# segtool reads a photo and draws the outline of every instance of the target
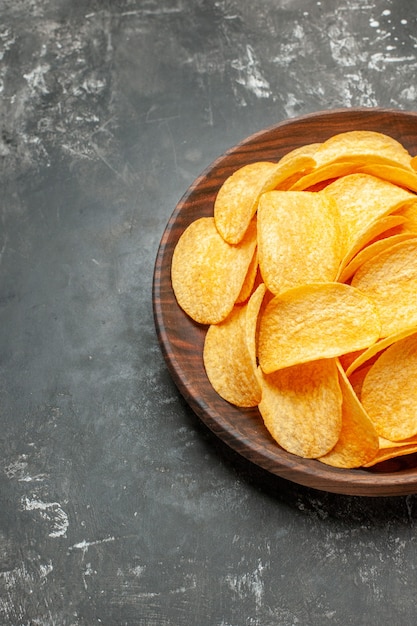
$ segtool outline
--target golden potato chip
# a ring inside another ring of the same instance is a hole
[[[332,466],[342,468],[352,468],[359,467],[373,459],[379,451],[379,443],[378,436],[374,427],[347,378],[345,373],[340,365],[338,365],[339,375],[339,380],[343,398],[342,409],[342,426],[338,440],[334,447],[325,455],[318,459],[323,463]]]
[[[342,398],[337,371],[336,360],[326,359],[286,368],[268,375],[260,373],[262,395],[259,410],[267,429],[280,446],[289,452],[305,458],[316,458],[322,456],[332,449],[338,440],[342,424]]]
[[[329,184],[322,193],[330,194],[336,201],[340,217],[340,226],[343,237],[344,255],[353,247],[355,243],[378,219],[396,211],[408,203],[416,203],[416,198],[415,194],[374,176],[360,173],[356,173],[342,177]]]
[[[372,364],[367,364],[363,366],[356,369],[353,373],[349,375],[349,381],[356,395],[360,399],[363,381]]]
[[[317,167],[295,180],[289,188],[292,191],[304,191],[326,181],[334,180],[356,172],[359,167],[357,164],[347,161],[327,164]]]
[[[317,142],[316,143],[312,143],[301,146],[294,149],[290,151],[283,156],[281,158],[279,162],[281,166],[287,162],[287,161],[291,161],[297,158],[302,157],[313,157],[315,153],[322,143]],[[315,160],[314,162],[311,166],[315,164]]]
[[[246,312],[246,343],[248,350],[249,356],[252,362],[253,370],[256,371],[258,366],[257,361],[257,349],[259,325],[259,315],[266,292],[266,286],[262,282],[253,293],[248,302]]]
[[[383,236],[386,232],[391,232],[396,228],[402,226],[405,222],[404,216],[394,214],[379,218],[373,222],[367,230],[359,236],[345,255],[341,262],[339,273],[337,278],[341,283],[340,276],[343,272],[344,268],[349,264],[356,254],[378,237]]]
[[[394,232],[394,230],[402,227],[405,223],[405,218],[401,215],[394,214],[379,218],[363,233],[359,237],[345,255],[341,262],[337,280],[341,282],[340,277],[344,270],[350,263],[355,256],[363,249],[378,238],[390,233]]]
[[[254,289],[259,269],[258,260],[257,248],[256,247],[251,261],[239,295],[236,300],[236,305],[247,301],[251,294]]]
[[[300,175],[307,168],[314,167],[314,162],[309,156],[298,156],[291,158],[283,159],[283,163],[257,162],[243,166],[227,178],[219,190],[214,205],[214,217],[217,229],[227,243],[235,244],[241,241],[252,219],[256,212],[259,198],[262,193],[274,189],[282,182],[300,172]]]
[[[391,345],[404,338],[417,332],[417,326],[414,326],[379,340],[371,346],[357,354],[356,358],[353,358],[345,370],[348,377],[350,377],[354,371],[372,359],[381,352]]]
[[[398,211],[398,215],[403,216],[406,220],[401,230],[401,232],[417,234],[417,203],[413,203],[415,204],[408,205],[402,208]]]
[[[380,324],[372,301],[360,291],[348,285],[340,283],[317,283],[294,288],[275,296],[266,307],[260,323],[259,348],[259,362],[265,374],[299,363],[325,358],[334,357],[368,347],[378,339],[380,332]]]
[[[406,446],[410,445],[417,444],[417,437],[416,435],[409,438],[397,441],[393,441],[386,439],[382,437],[379,437],[379,449],[381,450],[391,448]]]
[[[256,224],[252,223],[245,237],[240,244],[233,246],[224,241],[216,229],[213,217],[198,219],[191,223],[181,236],[174,250],[171,269],[172,286],[179,305],[194,321],[205,324],[215,324],[225,319],[232,309],[241,291],[249,266],[254,254],[256,245]]]
[[[409,170],[402,167],[377,163],[368,162],[367,164],[363,164],[358,167],[357,171],[373,175],[399,186],[417,192],[417,173],[411,169]]]
[[[397,243],[361,265],[352,278],[351,284],[369,296],[375,304],[381,323],[381,337],[385,337],[410,328],[417,324],[417,239],[413,238]]]
[[[313,155],[318,167],[334,162],[343,161],[347,161],[367,164],[370,161],[384,165],[404,168],[411,171],[411,156],[401,143],[397,141],[393,138],[382,133],[366,130],[344,132],[334,135],[320,145]]]
[[[337,278],[339,282],[346,282],[351,278],[361,265],[381,252],[389,248],[393,245],[417,235],[412,233],[404,232],[394,235],[380,238],[375,240],[371,243],[362,247],[359,251],[340,272]]]
[[[258,211],[258,253],[260,270],[264,281],[268,289],[275,294],[292,287],[313,282],[329,282],[335,280],[340,262],[340,239],[338,223],[338,209],[332,198],[321,193],[281,191],[271,191],[260,196]]]
[[[206,334],[203,352],[203,360],[207,376],[214,389],[221,397],[237,406],[244,407],[256,406],[261,400],[261,390],[257,375],[255,339],[258,314],[265,291],[264,285],[260,285],[247,304],[235,306],[229,316],[222,322],[216,325],[211,325]]]
[[[382,448],[379,450],[374,458],[366,463],[364,463],[364,467],[372,467],[382,462],[402,456],[405,456],[417,452],[417,443],[410,443],[397,446]]]
[[[417,333],[400,340],[390,346],[382,353],[369,370],[363,382],[360,400],[373,423],[379,436],[394,441],[405,439],[417,435],[417,387],[416,383],[417,371]]]

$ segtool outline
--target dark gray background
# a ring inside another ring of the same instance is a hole
[[[408,626],[416,621],[417,497],[362,499],[318,492],[266,476],[226,449],[201,424],[185,404],[170,379],[154,331],[151,297],[153,268],[159,240],[177,201],[193,180],[219,154],[252,133],[292,116],[335,107],[376,106],[416,109],[417,38],[416,2],[381,0],[47,0],[0,0],[0,162],[0,624],[48,626],[134,625],[153,626],[371,626]]]

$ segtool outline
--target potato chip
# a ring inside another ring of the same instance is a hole
[[[390,346],[382,353],[369,370],[363,382],[360,400],[373,423],[379,436],[394,441],[405,439],[417,435],[417,333],[400,340]]]
[[[358,171],[359,166],[357,164],[347,161],[341,162],[327,164],[317,167],[295,180],[289,188],[292,191],[304,191],[310,188],[326,181],[330,181],[349,175]]]
[[[417,332],[417,326],[414,326],[379,340],[371,346],[357,354],[356,358],[353,358],[345,370],[348,377],[350,377],[354,371],[372,359],[381,352],[391,345],[404,338]]]
[[[417,452],[417,443],[411,443],[409,444],[403,444],[399,446],[395,446],[391,447],[381,448],[373,459],[364,464],[364,467],[372,467],[376,465],[385,461],[404,456]]]
[[[373,175],[390,182],[401,187],[417,192],[417,175],[415,171],[396,166],[369,162],[367,164],[363,164],[357,168],[357,171]]]
[[[340,277],[344,270],[353,258],[364,248],[377,238],[401,226],[405,223],[406,219],[404,216],[395,214],[396,215],[389,215],[379,218],[372,223],[367,230],[360,235],[352,245],[345,255],[341,262],[337,280],[342,283]]]
[[[221,397],[237,406],[244,407],[256,406],[261,401],[261,390],[257,375],[255,339],[258,314],[265,291],[264,285],[260,285],[249,301],[247,305],[235,306],[229,316],[221,323],[210,326],[206,334],[203,352],[203,360],[208,379],[215,390]]]
[[[311,173],[307,174],[294,183],[291,189],[296,190],[304,190],[320,182],[333,178],[338,178],[354,173],[367,173],[411,190],[417,191],[417,176],[412,164],[411,156],[401,143],[384,134],[372,131],[350,131],[335,135],[319,145],[316,151],[311,151],[311,155],[317,164]]]
[[[262,283],[261,283],[251,297],[248,302],[246,313],[246,344],[248,349],[249,357],[252,362],[253,370],[257,371],[258,364],[257,363],[257,348],[259,332],[259,315],[264,299],[266,292],[266,286]]]
[[[405,232],[386,237],[382,237],[363,247],[360,250],[341,271],[337,278],[341,282],[347,282],[354,274],[362,264],[371,259],[381,252],[389,248],[393,245],[417,235],[410,233]]]
[[[218,232],[212,217],[198,219],[191,223],[180,237],[174,251],[171,270],[172,286],[179,305],[194,321],[205,324],[213,324],[224,320],[230,313],[241,291],[256,245],[256,226],[253,222],[244,239],[239,245],[233,246],[224,241]]]
[[[260,322],[259,351],[259,362],[265,374],[299,363],[325,358],[334,357],[368,347],[378,339],[380,332],[380,324],[372,301],[360,291],[348,285],[339,283],[317,283],[294,288],[274,297],[268,304]]]
[[[255,252],[249,265],[247,273],[245,278],[240,292],[236,300],[236,304],[240,304],[247,301],[254,289],[255,284],[257,279],[259,266],[258,263],[258,259],[257,248],[255,248]]]
[[[405,222],[400,232],[408,233],[417,234],[417,202],[406,206],[400,209],[397,213],[405,218]]]
[[[314,143],[306,144],[296,148],[290,151],[283,156],[281,158],[279,162],[281,166],[282,165],[289,161],[293,160],[300,157],[313,157],[318,148],[321,146],[321,142]]]
[[[417,435],[402,440],[396,441],[392,441],[382,437],[379,437],[379,449],[382,450],[392,448],[396,448],[404,446],[412,445],[417,444]]]
[[[292,287],[313,282],[329,282],[335,280],[340,262],[340,238],[338,222],[338,208],[332,198],[321,193],[281,191],[271,191],[260,196],[258,211],[258,249],[259,263],[262,276],[268,289],[275,294]]]
[[[356,369],[353,373],[349,375],[349,381],[356,395],[360,399],[363,382],[365,377],[372,365],[373,364],[367,364],[363,366]]]
[[[374,176],[360,173],[356,173],[339,178],[327,186],[325,190],[326,195],[330,195],[335,199],[340,215],[340,226],[343,237],[343,254],[347,253],[355,243],[378,219],[396,211],[408,203],[416,203],[416,197],[413,193]]]
[[[336,361],[332,359],[325,359],[286,368],[268,375],[260,373],[262,392],[262,399],[259,405],[259,410],[267,429],[280,446],[289,452],[305,458],[316,458],[322,456],[332,449],[338,440],[342,424],[342,395],[339,383]]]
[[[381,337],[385,337],[412,327],[417,324],[417,239],[414,238],[397,243],[361,265],[352,278],[351,284],[369,296],[375,304],[381,323]]]
[[[324,142],[321,145],[313,155],[318,167],[330,163],[342,161],[348,161],[360,164],[366,164],[370,162],[385,165],[403,168],[412,172],[411,160],[411,156],[401,143],[397,141],[393,138],[382,133],[366,130],[344,132],[334,135]]]
[[[256,211],[259,198],[263,192],[276,188],[280,183],[293,176],[299,172],[299,176],[307,168],[311,169],[314,165],[314,161],[308,156],[296,156],[292,158],[283,159],[283,163],[257,162],[245,165],[228,177],[219,190],[214,205],[214,217],[217,229],[225,241],[232,244],[240,243]]]
[[[352,468],[359,467],[373,459],[376,455],[379,449],[379,441],[376,431],[340,365],[338,365],[339,379],[343,399],[342,408],[342,425],[339,437],[335,446],[325,455],[318,459],[323,463],[334,467],[345,468]]]

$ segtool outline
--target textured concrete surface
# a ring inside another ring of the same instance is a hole
[[[205,430],[182,400],[168,375],[154,332],[151,297],[153,266],[160,238],[173,208],[190,183],[218,154],[253,132],[290,117],[322,109],[362,105],[416,109],[417,27],[414,4],[384,0],[256,0],[0,0],[0,174],[0,624],[18,626],[112,626],[367,626],[410,625],[416,619],[417,497],[363,499],[321,493],[274,479],[238,458]]]

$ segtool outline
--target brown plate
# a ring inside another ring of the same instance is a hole
[[[153,286],[153,308],[158,339],[168,368],[179,390],[195,413],[227,445],[255,464],[276,475],[302,485],[336,493],[371,496],[403,495],[417,492],[417,455],[403,457],[368,470],[364,469],[347,470],[329,467],[315,460],[302,459],[284,451],[273,441],[263,424],[257,409],[241,409],[230,404],[219,397],[208,382],[202,360],[202,351],[206,327],[193,322],[178,306],[172,290],[170,272],[173,250],[182,232],[195,218],[213,215],[213,205],[218,189],[226,178],[242,165],[261,160],[277,160],[292,149],[310,143],[323,141],[336,133],[353,130],[373,130],[390,135],[401,142],[413,156],[417,153],[417,114],[393,110],[360,108],[320,112],[285,121],[249,137],[217,159],[192,184],[176,207],[162,236],[155,266]]]

